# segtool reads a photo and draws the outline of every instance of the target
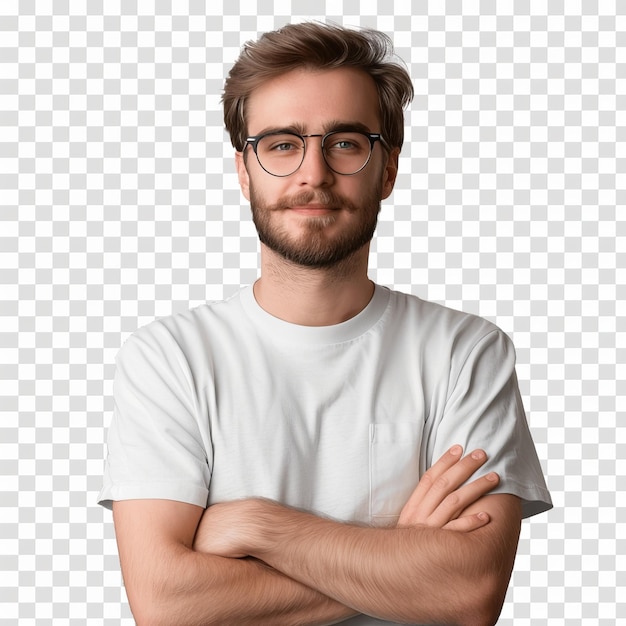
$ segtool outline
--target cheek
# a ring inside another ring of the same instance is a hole
[[[383,171],[378,167],[375,171],[371,171],[358,180],[350,181],[350,187],[346,186],[342,191],[343,195],[357,203],[370,203],[374,201],[379,202],[384,198],[385,180]]]
[[[249,201],[259,207],[269,207],[287,199],[302,191],[293,185],[293,183],[286,178],[273,177],[262,170],[259,172],[250,166],[248,176]]]

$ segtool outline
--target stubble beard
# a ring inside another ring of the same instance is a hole
[[[380,210],[380,189],[373,189],[358,206],[345,198],[329,191],[308,192],[285,198],[273,205],[266,204],[261,196],[251,184],[250,189],[250,201],[253,221],[257,230],[260,242],[291,263],[308,268],[329,268],[340,265],[371,241],[375,231]],[[293,206],[302,206],[310,203],[318,204],[334,208],[333,212],[325,215],[306,217],[303,228],[303,234],[295,236],[280,224],[280,213],[288,210]],[[328,234],[328,229],[339,219],[344,211],[358,215],[359,219],[353,221],[339,233]]]

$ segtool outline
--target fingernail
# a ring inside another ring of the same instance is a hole
[[[462,452],[462,447],[459,445],[454,445],[450,450],[450,454],[454,456],[460,456]]]
[[[490,472],[490,473],[486,475],[486,479],[492,482],[496,482],[498,479],[498,474],[494,472]]]
[[[471,455],[473,459],[478,460],[482,459],[486,456],[485,455],[484,451],[480,450],[476,450]]]
[[[478,514],[478,518],[483,521],[487,521],[489,520],[489,516],[487,513],[483,512],[482,512]]]

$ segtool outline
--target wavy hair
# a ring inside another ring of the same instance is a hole
[[[412,82],[407,71],[394,55],[392,41],[385,33],[371,29],[353,30],[336,25],[317,22],[307,22],[298,24],[289,24],[275,31],[265,33],[256,41],[247,42],[243,47],[240,56],[231,69],[225,82],[222,102],[224,109],[224,123],[236,151],[244,150],[247,135],[246,102],[254,90],[267,81],[295,69],[334,69],[348,66],[360,69],[372,77],[377,88],[381,121],[381,132],[388,146],[401,148],[404,140],[404,109],[412,100],[414,93]]]

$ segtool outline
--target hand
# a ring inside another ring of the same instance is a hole
[[[499,479],[498,475],[492,472],[467,484],[463,485],[486,461],[487,457],[484,451],[477,450],[463,457],[461,446],[456,445],[449,450],[423,475],[414,491],[402,509],[397,526],[423,525],[451,530],[469,532],[487,524],[491,520],[486,513],[477,513],[469,515],[461,515],[465,509],[497,486]]]

